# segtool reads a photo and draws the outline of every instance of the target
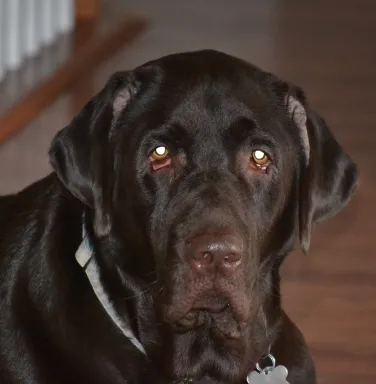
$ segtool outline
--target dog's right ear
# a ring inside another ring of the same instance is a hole
[[[97,236],[105,236],[111,231],[111,209],[113,182],[113,144],[111,140],[111,131],[122,113],[130,102],[135,91],[134,84],[129,73],[121,72],[112,76],[103,90],[90,100],[68,126],[60,131],[53,140],[49,152],[51,165],[60,180],[70,192],[74,196],[87,206],[94,210],[94,229]]]

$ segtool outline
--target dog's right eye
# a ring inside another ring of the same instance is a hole
[[[253,169],[260,170],[263,172],[266,172],[271,162],[271,160],[268,154],[262,150],[258,149],[254,151],[253,150],[250,160],[250,165]]]
[[[171,165],[171,158],[168,151],[167,147],[163,146],[158,146],[160,147],[155,148],[153,152],[151,154],[149,158],[152,168],[155,171],[164,167]]]
[[[168,157],[169,153],[168,149],[166,147],[162,146],[161,146],[159,147],[158,147],[153,151],[151,155],[152,159],[156,161],[160,161],[165,159]]]
[[[264,166],[268,164],[269,162],[269,157],[264,151],[260,150],[255,150],[252,154],[252,158],[255,163],[260,166]]]

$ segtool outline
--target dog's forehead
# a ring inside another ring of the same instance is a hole
[[[179,91],[195,92],[197,97],[198,94],[220,93],[223,98],[230,95],[236,95],[240,98],[252,97],[257,98],[266,97],[266,81],[267,77],[263,71],[256,67],[239,59],[214,51],[200,51],[191,53],[174,55],[163,58],[156,62],[163,74],[161,80],[165,86],[165,89],[172,93]]]
[[[270,119],[276,112],[276,96],[272,91],[268,83],[266,74],[256,67],[233,57],[214,51],[201,51],[168,56],[157,60],[146,66],[154,72],[154,77],[150,82],[159,84],[154,111],[171,121],[192,129],[198,129],[202,127],[206,129],[216,123],[216,129],[226,128],[240,118],[245,118],[250,120],[259,119]]]

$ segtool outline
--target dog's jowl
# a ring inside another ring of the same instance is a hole
[[[324,120],[310,105],[301,89],[243,61],[215,51],[199,51],[168,56],[145,64],[132,71],[113,74],[106,85],[54,139],[49,152],[53,173],[17,194],[0,198],[0,307],[0,373],[2,383],[58,384],[193,383],[241,384],[260,374],[255,368],[270,365],[269,353],[290,384],[315,384],[314,367],[303,336],[281,308],[279,268],[298,238],[304,252],[308,252],[313,224],[340,211],[350,199],[357,181],[356,167],[331,134]]]

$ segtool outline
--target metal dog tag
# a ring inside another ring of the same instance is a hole
[[[272,363],[272,366],[268,366],[262,369],[260,367],[258,363],[256,366],[256,371],[252,371],[247,377],[247,383],[250,384],[289,384],[287,380],[288,371],[286,367],[282,365],[275,366],[275,358],[269,354],[268,356]]]
[[[247,378],[247,383],[250,384],[289,384],[287,380],[288,371],[286,367],[280,365],[275,368],[267,373],[262,371],[260,372],[254,371],[249,374]]]

